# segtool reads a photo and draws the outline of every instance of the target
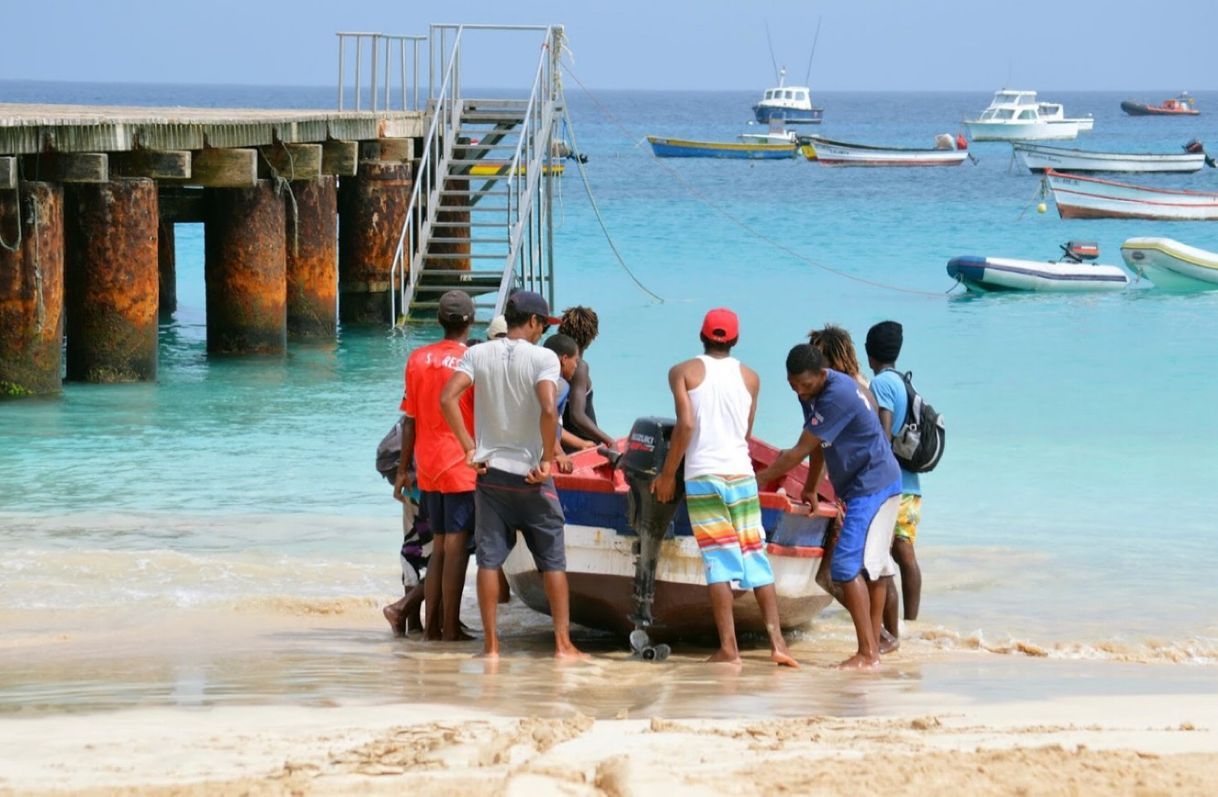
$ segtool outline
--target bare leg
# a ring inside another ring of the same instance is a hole
[[[837,583],[843,594],[844,603],[850,614],[854,625],[858,642],[858,652],[840,664],[840,668],[866,669],[878,666],[880,662],[878,644],[871,615],[871,604],[868,586],[861,574],[850,581]]]
[[[442,541],[445,550],[442,577],[442,638],[446,641],[465,641],[475,638],[463,631],[460,622],[460,609],[468,560],[468,532],[444,534]]]
[[[484,647],[482,656],[486,658],[497,659],[499,655],[499,641],[497,633],[497,612],[499,593],[499,571],[495,569],[478,568],[476,580],[478,603],[484,631]]]
[[[426,579],[424,578],[420,583],[415,585],[406,595],[403,611],[406,617],[406,632],[419,632],[423,630],[423,626],[420,615],[420,609],[424,596],[424,586]]]
[[[916,620],[919,613],[922,578],[913,545],[903,538],[896,538],[893,545],[892,552],[901,574],[904,605],[904,616],[906,620]]]
[[[872,623],[879,650],[881,655],[895,651],[899,646],[899,642],[895,636],[890,636],[884,627],[884,619],[887,609],[887,598],[891,591],[895,593],[894,578],[889,576],[867,582],[868,586]]]
[[[555,636],[555,654],[558,659],[583,660],[590,658],[574,646],[569,635],[569,592],[566,571],[555,570],[542,572],[543,585],[551,611]]]
[[[406,630],[406,615],[404,610],[408,599],[404,597],[394,603],[387,605],[383,608],[383,614],[390,625],[395,636],[405,636]]]
[[[883,625],[885,633],[894,638],[899,637],[899,624],[898,626],[900,604],[898,592],[896,588],[895,579],[889,579],[883,614]]]
[[[720,641],[720,649],[709,658],[707,662],[723,662],[737,664],[741,662],[735,631],[732,607],[733,598],[730,586],[726,581],[707,585],[713,614]]]
[[[770,584],[755,589],[754,593],[764,619],[771,646],[771,659],[776,665],[798,668],[798,664],[790,654],[782,635],[774,585]]]
[[[820,586],[834,599],[841,605],[845,606],[845,604],[840,586],[831,579],[831,564],[833,557],[841,521],[833,518],[830,529],[826,533],[824,543],[824,553],[815,578],[816,583]]]
[[[510,603],[511,593],[510,586],[501,568],[498,572],[498,595],[497,597],[498,603],[505,604]]]
[[[441,639],[441,612],[443,577],[445,558],[445,540],[450,534],[436,534],[434,540],[427,572],[433,577],[425,579],[424,597],[425,603],[425,640],[434,641]]]

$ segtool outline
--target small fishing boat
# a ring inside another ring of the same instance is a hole
[[[1195,99],[1186,92],[1182,92],[1178,97],[1167,99],[1157,106],[1128,100],[1121,102],[1121,109],[1127,114],[1133,116],[1196,116],[1200,113],[1195,106]]]
[[[962,138],[958,141],[949,134],[943,134],[936,138],[936,147],[927,149],[886,147],[841,142],[817,136],[800,136],[801,152],[808,160],[828,166],[907,166],[957,166],[968,157],[967,142]]]
[[[1126,218],[1156,220],[1218,220],[1218,194],[1180,190],[1160,189],[1078,175],[1065,175],[1051,169],[1045,172],[1044,180],[1053,195],[1060,217],[1064,219],[1083,218]]]
[[[1121,153],[1088,151],[1028,143],[1012,142],[1013,153],[1031,172],[1040,173],[1050,169],[1060,172],[1081,173],[1107,172],[1142,173],[1196,172],[1212,161],[1208,158],[1200,141],[1194,139],[1182,147],[1182,153]]]
[[[751,159],[792,159],[796,153],[796,143],[793,139],[782,143],[772,143],[753,141],[729,142],[716,142],[698,141],[652,136],[646,136],[656,157],[687,157],[710,158]]]
[[[1121,247],[1122,256],[1128,266],[1141,276],[1150,279],[1157,288],[1170,291],[1190,291],[1218,289],[1218,254],[1181,243],[1173,239],[1160,237],[1137,237],[1126,240]]]
[[[786,70],[784,66],[779,72],[779,86],[765,90],[761,100],[753,106],[756,121],[761,124],[769,124],[774,121],[790,124],[820,124],[823,120],[823,109],[812,105],[810,88],[806,86],[785,86]]]
[[[587,450],[573,454],[573,473],[554,475],[554,482],[566,519],[565,536],[571,619],[582,625],[626,636],[643,629],[655,639],[714,638],[715,629],[707,594],[703,561],[691,529],[684,501],[659,505],[648,488],[662,462],[673,421],[641,418],[614,450]],[[760,500],[770,562],[774,572],[779,612],[785,630],[807,625],[832,599],[814,580],[823,555],[824,532],[837,511],[831,499],[823,498],[814,508],[791,499],[800,494],[808,472],[803,464],[776,485],[761,485]],[[540,576],[524,544],[516,545],[503,568],[515,594],[532,609],[547,614],[549,609]],[[764,633],[764,625],[752,593],[734,588],[734,612],[738,631]],[[780,450],[756,439],[749,442],[756,470],[773,462]],[[650,467],[632,471],[627,462],[641,453],[650,459]],[[825,481],[820,495],[833,495]]]
[[[1130,280],[1128,275],[1121,267],[1091,263],[1099,257],[1098,245],[1090,242],[1071,241],[1061,246],[1064,253],[1060,260],[1046,262],[993,257],[965,256],[952,258],[947,265],[947,274],[964,285],[969,292],[978,293],[1006,291],[1051,292],[1070,292],[1120,290],[1128,286]]]
[[[962,122],[973,141],[1067,140],[1076,138],[1079,133],[1092,130],[1094,121],[1092,117],[1066,118],[1062,104],[1039,102],[1035,91],[1010,90],[1004,89],[995,93],[991,102],[978,118]]]

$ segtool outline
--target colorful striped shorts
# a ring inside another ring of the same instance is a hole
[[[756,481],[751,474],[739,476],[706,475],[686,480],[686,497],[691,526],[704,561],[707,583],[738,582],[743,589],[753,589],[774,583],[773,573],[765,551],[765,537]]]

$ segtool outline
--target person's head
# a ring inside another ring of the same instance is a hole
[[[574,340],[579,348],[581,353],[585,351],[597,337],[599,332],[599,321],[596,312],[590,308],[582,306],[575,306],[564,309],[558,331]]]
[[[495,316],[489,324],[487,330],[487,340],[493,340],[507,336],[507,324],[505,316],[501,314]]]
[[[508,300],[504,314],[508,329],[507,337],[515,339],[525,339],[534,344],[538,342],[551,325],[558,324],[560,320],[551,316],[548,304],[542,295],[529,291],[516,291]]]
[[[465,339],[474,320],[474,306],[472,298],[465,292],[460,290],[450,290],[442,295],[439,301],[438,314],[438,320],[444,331],[446,339]]]
[[[700,331],[700,338],[707,354],[721,353],[726,355],[737,344],[739,335],[739,323],[738,318],[734,312],[726,308],[716,308],[707,312]]]
[[[808,401],[820,394],[823,390],[828,377],[825,358],[821,351],[811,344],[802,343],[793,347],[789,352],[786,359],[786,369],[790,386],[801,400]]]
[[[561,375],[564,379],[570,381],[580,361],[580,350],[574,339],[562,333],[556,333],[545,340],[543,345],[557,355],[560,363]]]
[[[903,342],[903,329],[900,323],[890,320],[878,323],[871,327],[866,338],[865,346],[870,366],[875,373],[886,367],[894,366],[900,354]]]
[[[824,355],[827,367],[854,377],[859,376],[860,370],[855,347],[848,331],[838,325],[826,324],[822,329],[814,330],[809,333],[809,342]]]

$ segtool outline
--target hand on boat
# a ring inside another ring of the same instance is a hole
[[[539,484],[548,480],[551,476],[551,462],[544,460],[526,476],[526,482],[533,484]]]
[[[573,472],[573,463],[570,457],[563,454],[557,454],[555,458],[556,467],[558,472],[564,474],[568,474]]]
[[[651,491],[660,502],[667,503],[671,502],[675,495],[676,488],[675,477],[661,473],[653,481],[651,485]]]

